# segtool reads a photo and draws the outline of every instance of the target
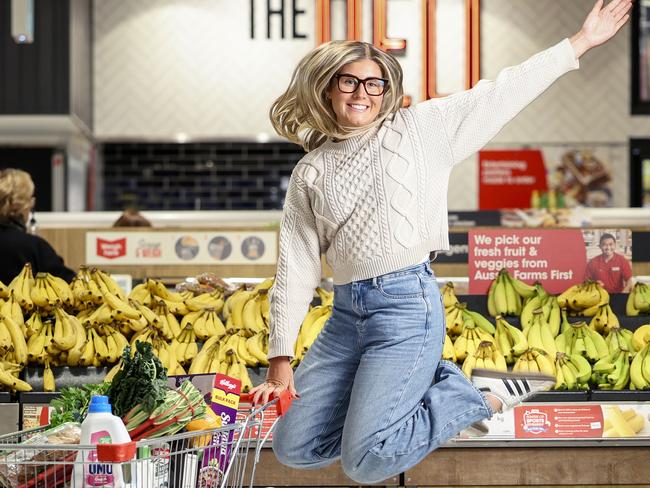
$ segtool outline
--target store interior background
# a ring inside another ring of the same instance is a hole
[[[271,39],[266,38],[266,2],[177,0],[146,2],[70,0],[50,3],[36,0],[36,43],[19,46],[7,35],[7,20],[3,21],[4,55],[0,56],[5,80],[0,89],[0,163],[15,166],[41,164],[38,172],[51,182],[51,198],[38,198],[39,211],[119,210],[131,204],[146,210],[280,210],[290,171],[303,154],[300,148],[274,137],[267,115],[271,101],[283,91],[298,60],[315,45],[315,2],[298,1],[295,33],[292,27],[292,2],[285,1],[285,37],[281,39],[279,15],[271,19]],[[650,116],[630,114],[631,56],[630,28],[626,26],[612,42],[585,55],[579,71],[568,74],[510,123],[487,148],[536,148],[559,151],[577,146],[606,152],[613,170],[613,207],[630,207],[629,139],[644,139],[650,136]],[[481,5],[481,78],[494,78],[501,68],[520,62],[577,31],[592,0],[482,0]],[[415,102],[421,99],[422,13],[420,0],[390,0],[388,4],[388,35],[407,38],[407,51],[399,57],[405,71],[405,89]],[[464,1],[439,0],[438,85],[442,93],[462,90],[464,54],[462,38]],[[478,206],[477,157],[469,158],[452,173],[449,192],[449,210],[475,210]],[[346,1],[332,1],[332,38],[344,37]],[[372,2],[364,1],[364,38],[371,40]],[[53,103],[39,105],[26,86],[48,91]],[[34,147],[51,151],[56,157],[29,161]],[[53,45],[34,58],[33,51],[46,40]],[[45,14],[55,20],[52,28],[43,26]],[[255,13],[254,35],[251,39],[251,6]],[[69,34],[69,43],[56,38],[63,33]],[[7,14],[9,2],[3,2],[1,14]],[[39,184],[39,194],[48,195],[45,186]],[[43,66],[43,58],[53,57],[49,66]]]

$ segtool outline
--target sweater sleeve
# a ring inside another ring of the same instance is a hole
[[[569,71],[580,68],[572,46],[567,38],[556,45],[535,55],[521,64],[503,69],[494,81],[482,80],[472,89],[439,99],[433,99],[417,104],[415,108],[416,118],[420,126],[424,127],[423,134],[425,138],[431,134],[427,134],[426,128],[435,126],[435,120],[441,120],[452,154],[452,163],[458,163],[475,153],[491,140],[504,126],[562,75]]]
[[[319,285],[321,277],[321,252],[315,220],[306,185],[294,172],[291,178],[285,201],[279,237],[279,254],[275,282],[270,292],[270,331],[268,359],[279,356],[294,357],[294,346],[300,327],[313,297],[315,288]]]

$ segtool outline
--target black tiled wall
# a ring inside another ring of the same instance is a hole
[[[300,146],[288,143],[217,142],[213,143],[166,144],[158,143],[107,143],[102,146],[104,169],[104,210],[121,210],[130,205],[143,210],[258,210],[281,209],[289,177],[294,166],[304,154]]]

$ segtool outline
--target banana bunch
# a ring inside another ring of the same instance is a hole
[[[8,317],[15,323],[18,325],[24,337],[27,333],[25,325],[23,313],[21,307],[15,299],[13,293],[12,293],[9,299],[5,302],[0,305],[0,316]]]
[[[36,276],[30,292],[31,299],[34,305],[45,310],[49,310],[57,305],[62,305],[72,306],[76,303],[71,289],[66,281],[48,273],[43,273],[39,272]]]
[[[442,297],[443,305],[446,311],[452,307],[459,301],[455,293],[454,284],[451,282],[447,282],[440,292]]]
[[[604,428],[603,437],[633,437],[643,429],[645,425],[645,416],[636,413],[633,408],[625,410],[620,410],[619,406],[609,406],[605,409]]]
[[[274,278],[268,278],[249,291],[244,285],[238,289],[225,300],[222,313],[226,321],[225,328],[231,333],[244,329],[248,330],[252,333],[256,333],[262,330],[268,330],[269,317],[269,309],[268,292],[274,282]],[[246,308],[246,314],[243,313]]]
[[[262,289],[254,296],[248,300],[247,300],[242,310],[242,322],[244,330],[245,330],[252,334],[256,334],[262,332],[269,333],[270,305],[268,294],[268,290]]]
[[[453,362],[456,362],[457,360],[453,343],[450,336],[446,333],[443,346],[442,359]]]
[[[179,328],[184,329],[190,326],[198,339],[203,341],[215,336],[219,338],[225,336],[227,331],[217,312],[217,308],[203,308],[203,309],[189,313],[182,318]]]
[[[9,298],[10,294],[10,291],[7,286],[0,281],[0,299],[5,299]]]
[[[450,306],[445,308],[445,321],[447,334],[454,338],[461,334],[465,317],[462,311],[467,307],[466,303],[455,302]]]
[[[480,328],[492,337],[495,332],[495,327],[489,320],[479,313],[468,309],[466,303],[455,302],[451,307],[449,311],[446,315],[446,319],[447,333],[454,336],[461,334],[463,328],[468,321],[473,328],[475,326]]]
[[[169,310],[176,315],[185,315],[189,310],[184,302],[187,296],[177,292],[170,291],[162,282],[148,278],[145,282],[135,286],[129,294],[127,299],[137,301],[146,306],[151,308],[156,304],[163,301]]]
[[[634,331],[632,340],[635,350],[639,351],[644,348],[646,344],[650,343],[650,324],[646,324],[640,326]]]
[[[631,316],[636,316],[640,313],[650,313],[650,286],[644,283],[637,282],[628,296],[626,304],[626,315]]]
[[[609,349],[605,340],[600,334],[593,330],[584,322],[570,324],[569,328],[556,337],[555,342],[558,351],[573,355],[581,355],[591,362],[594,363],[603,358],[609,355]]]
[[[580,355],[571,355],[561,352],[557,352],[555,359],[555,368],[556,384],[554,389],[559,390],[565,390],[588,389],[590,380],[592,373],[592,368],[590,364],[585,358]]]
[[[222,340],[222,349],[227,353],[230,349],[235,354],[238,362],[251,367],[256,367],[260,365],[260,362],[257,356],[251,352],[248,342],[248,338],[242,330],[240,332],[233,334]],[[267,358],[265,354],[263,358]]]
[[[312,308],[307,314],[301,325],[297,339],[294,348],[294,356],[293,363],[296,365],[301,361],[305,354],[311,346],[331,315],[332,311],[332,305],[319,305]]]
[[[587,281],[583,283],[574,285],[558,296],[558,302],[561,307],[576,315],[591,317],[597,313],[600,307],[609,303],[609,293],[601,286],[597,282],[591,281]]]
[[[628,351],[619,349],[600,359],[593,366],[592,382],[598,389],[609,390],[620,390],[626,387],[630,380],[630,354]]]
[[[192,327],[185,327],[178,336],[172,340],[171,346],[179,363],[184,366],[192,363],[192,362],[197,355],[199,350],[197,342],[197,338]]]
[[[223,292],[220,288],[213,291],[186,298],[184,302],[188,310],[195,312],[207,308],[214,308],[220,314],[224,306]]]
[[[630,389],[639,390],[643,390],[650,389],[650,341],[633,357],[630,367]]]
[[[496,327],[495,338],[497,346],[503,355],[507,364],[513,364],[518,356],[522,354],[529,348],[528,341],[524,333],[518,328],[510,324],[501,316],[497,314],[496,321]]]
[[[5,358],[12,357],[14,362],[21,365],[26,365],[28,361],[27,345],[24,333],[20,325],[16,323],[10,315],[0,315],[0,348],[5,351]]]
[[[238,379],[241,383],[241,391],[245,393],[249,392],[253,387],[246,365],[246,364],[238,360],[237,355],[232,351],[227,351],[226,358],[227,369],[223,371],[227,376]]]
[[[8,361],[2,361],[0,364],[0,385],[2,385],[10,390],[24,392],[32,391],[32,386],[18,378],[18,375],[22,369],[22,366]]]
[[[544,318],[544,313],[542,309],[537,309],[533,314],[532,324],[523,330],[530,347],[545,350],[553,359],[558,351],[555,343],[555,338],[551,329],[551,327]]]
[[[246,346],[251,355],[257,360],[260,366],[269,366],[268,357],[268,334],[261,332],[246,339]]]
[[[216,336],[212,336],[207,340],[205,342],[196,356],[193,360],[188,370],[188,374],[215,373],[219,372],[221,362],[220,355],[221,350],[220,337]],[[222,354],[225,361],[225,349]]]
[[[256,355],[263,355],[265,360],[267,355],[257,348],[258,340],[251,341],[252,337],[248,339],[239,333],[235,333],[224,338],[212,337],[207,340],[192,362],[188,370],[189,374],[210,373],[222,373],[242,380],[242,387],[252,387],[246,366],[258,366],[260,362]]]
[[[43,319],[41,313],[35,311],[24,323],[23,330],[26,340],[37,334],[41,331],[43,324]]]
[[[543,320],[550,328],[551,333],[555,338],[560,331],[562,320],[562,310],[558,302],[557,297],[550,295],[544,291],[540,284],[536,284],[539,293],[525,301],[520,316],[521,327],[524,331],[533,323],[533,315],[536,310],[541,309],[543,313]]]
[[[518,279],[510,276],[508,270],[504,268],[499,273],[491,285],[488,292],[488,311],[491,316],[501,315],[516,316],[520,315],[522,310],[522,298],[531,298],[536,292],[536,286],[529,285]]]
[[[255,298],[256,291],[247,289],[245,285],[244,285],[231,294],[225,301],[222,312],[223,317],[226,319],[225,328],[230,333],[244,329],[243,312],[244,307],[248,301]]]
[[[465,320],[461,333],[454,341],[454,351],[458,361],[464,361],[468,355],[473,355],[482,341],[490,342],[494,343],[495,340],[493,336],[480,327],[473,320]]]
[[[132,352],[135,352],[137,342],[148,342],[152,347],[153,352],[159,359],[164,367],[167,369],[168,375],[185,374],[185,370],[181,365],[176,354],[177,349],[167,342],[161,327],[148,326],[132,336],[130,344]],[[120,356],[117,356],[113,362],[117,362]]]
[[[110,324],[116,322],[123,321],[135,324],[139,322],[143,315],[131,304],[124,302],[115,295],[107,294],[108,298],[104,303],[94,310],[88,309],[82,311],[76,316],[81,320],[85,327],[95,326],[101,324]],[[137,325],[133,330],[138,329]]]
[[[608,303],[599,307],[598,311],[592,318],[589,324],[590,328],[598,332],[607,334],[614,328],[618,328],[621,324]]]
[[[56,386],[55,381],[54,374],[51,368],[50,363],[48,359],[46,359],[45,362],[43,376],[43,391],[48,392],[52,392],[56,391]]]
[[[618,326],[617,327],[611,328],[608,334],[605,338],[610,353],[620,350],[628,351],[633,356],[637,350],[633,340],[633,333],[631,330],[622,328]]]
[[[151,342],[153,347],[153,353],[158,357],[162,364],[167,370],[168,375],[182,375],[187,373],[179,362],[174,349],[163,339],[154,337]]]
[[[470,354],[468,354],[463,363],[462,368],[463,373],[470,379],[474,368],[495,370],[502,371],[507,371],[507,365],[504,357],[492,341],[481,341],[475,351]]]
[[[518,358],[513,367],[513,372],[531,372],[538,373],[540,372],[555,377],[555,361],[546,351],[535,348],[530,348]]]
[[[77,274],[70,284],[70,287],[77,307],[82,308],[94,307],[103,303],[103,296],[97,284],[91,276],[90,270],[85,266],[81,266]]]
[[[168,306],[169,302],[163,299],[159,299],[158,303],[153,305],[151,309],[153,313],[157,315],[159,319],[160,328],[166,340],[170,341],[181,334],[181,327],[177,319],[172,310]]]
[[[23,310],[30,311],[34,306],[31,296],[31,290],[34,284],[34,279],[31,266],[31,263],[27,262],[23,267],[20,273],[9,283],[8,288],[11,294],[12,292],[15,299]]]

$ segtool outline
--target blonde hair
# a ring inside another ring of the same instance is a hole
[[[381,125],[385,119],[395,113],[402,107],[403,89],[402,85],[403,75],[401,67],[395,58],[368,43],[356,41],[331,41],[320,46],[308,54],[300,61],[293,74],[287,90],[272,104],[270,111],[271,123],[278,134],[300,145],[307,151],[317,148],[329,138],[346,139],[360,134],[371,128]],[[375,121],[363,127],[345,127],[338,123],[336,115],[327,99],[327,93],[334,75],[347,64],[366,59],[376,62],[382,71],[382,75],[388,82],[379,113]]]
[[[0,218],[7,219],[17,219],[22,221],[25,215],[32,207],[32,200],[34,192],[34,184],[29,173],[18,169],[7,168],[0,171]]]

